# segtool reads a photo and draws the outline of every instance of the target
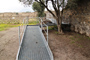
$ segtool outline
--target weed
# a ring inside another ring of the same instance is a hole
[[[90,37],[87,38],[90,40]]]
[[[55,33],[58,34],[57,30]]]
[[[70,42],[73,43],[75,43],[75,41]]]
[[[19,22],[15,22],[14,24],[21,24]]]
[[[35,25],[39,23],[39,21],[29,21],[29,23],[27,24],[31,25]]]
[[[81,48],[83,48],[83,46],[81,45],[77,45]]]
[[[70,37],[71,40],[75,40],[75,38],[74,37]]]
[[[50,30],[54,29],[54,26],[48,26],[49,31]]]

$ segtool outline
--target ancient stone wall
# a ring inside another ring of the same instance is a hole
[[[89,1],[87,6],[84,6],[86,5],[81,6],[74,10],[68,10],[64,11],[64,14],[65,18],[69,19],[71,24],[71,28],[72,30],[81,34],[84,34],[90,37],[90,3]]]

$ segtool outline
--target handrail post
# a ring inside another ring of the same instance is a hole
[[[19,25],[18,29],[19,41],[19,47],[20,45],[20,27]]]
[[[42,18],[41,21],[41,32],[42,30],[42,26],[43,28],[42,23]]]
[[[26,24],[28,25],[29,16],[28,18],[27,16],[27,20]]]
[[[39,21],[37,17],[36,16],[37,24]]]
[[[23,29],[24,27],[24,18],[23,20]]]
[[[48,42],[48,25],[47,27],[47,44]]]
[[[23,20],[23,25],[24,23],[24,18]]]
[[[40,17],[38,19],[39,21],[39,25],[40,23]]]

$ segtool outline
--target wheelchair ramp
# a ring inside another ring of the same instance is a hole
[[[48,43],[47,45],[46,42],[45,37],[44,37],[42,32],[41,31],[39,26],[26,26],[26,28],[22,42],[20,50],[18,56],[18,60],[52,60],[50,57],[50,55],[47,48]]]

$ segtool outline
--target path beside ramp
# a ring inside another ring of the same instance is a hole
[[[41,31],[40,27],[38,26],[26,26],[26,28],[23,39],[20,50],[18,57],[18,60],[52,60],[50,57],[49,50],[48,52],[49,49],[47,47],[46,40],[42,32]]]

